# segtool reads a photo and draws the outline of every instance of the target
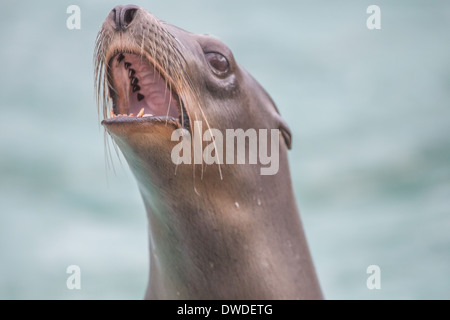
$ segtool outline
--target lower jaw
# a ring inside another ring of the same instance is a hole
[[[114,116],[103,120],[101,123],[102,125],[107,126],[117,124],[130,125],[137,124],[135,125],[144,124],[149,124],[154,125],[161,124],[170,126],[176,128],[182,128],[180,122],[176,119],[172,117],[161,116],[145,115],[138,117],[131,115],[114,115]]]

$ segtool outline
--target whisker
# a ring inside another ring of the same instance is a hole
[[[194,129],[194,121],[203,121],[213,138],[210,122],[201,103],[201,95],[188,71],[188,62],[182,52],[189,49],[185,47],[183,43],[168,31],[158,19],[148,13],[148,23],[143,29],[129,28],[129,34],[108,32],[106,23],[96,36],[94,52],[94,80],[98,118],[102,112],[104,119],[108,118],[109,111],[114,109],[114,97],[118,95],[118,89],[113,85],[110,73],[112,67],[106,59],[120,52],[137,52],[141,59],[147,58],[153,66],[153,82],[159,74],[165,81],[164,97],[169,93],[166,115],[168,119],[170,112],[170,107],[175,97],[180,111],[181,126],[189,130]],[[114,171],[114,165],[112,159],[113,148],[121,163],[120,154],[117,144],[111,138],[112,146],[106,142],[111,137],[105,133],[105,152],[111,167]],[[223,179],[222,164],[217,151],[216,139],[212,138],[215,150],[215,157],[221,181]],[[204,179],[206,168],[202,157],[200,178]],[[192,167],[195,193],[200,195],[195,186],[196,172],[195,163]],[[175,168],[176,175],[179,164]],[[146,14],[144,11],[139,14]]]

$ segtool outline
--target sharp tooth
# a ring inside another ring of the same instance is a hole
[[[134,117],[134,115],[135,114],[131,113],[130,112],[129,117]]]
[[[134,86],[138,84],[138,79],[136,77],[132,77],[130,79],[131,81],[131,85]]]
[[[138,118],[142,117],[144,114],[144,108],[142,108],[137,115]]]
[[[110,112],[110,117],[113,118],[115,117],[114,111],[111,109]]]

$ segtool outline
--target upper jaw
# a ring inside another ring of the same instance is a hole
[[[105,118],[101,123],[107,127],[114,123],[125,123],[130,124],[134,122],[138,123],[161,124],[170,125],[176,128],[184,128],[189,129],[189,117],[181,99],[176,91],[175,86],[162,75],[164,71],[160,71],[155,64],[151,63],[151,58],[144,54],[126,50],[118,50],[110,54],[106,70],[106,75],[108,82],[109,95],[113,102],[113,106],[109,113],[109,118]]]

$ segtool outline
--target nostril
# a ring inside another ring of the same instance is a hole
[[[116,8],[115,8],[111,10],[110,14],[110,18],[114,21],[116,21],[116,16],[117,12]]]
[[[122,10],[125,10],[123,18],[123,22],[122,26],[125,27],[127,27],[133,20],[137,10],[136,8],[127,9],[125,8]]]
[[[125,30],[132,22],[139,7],[138,7],[134,5],[126,5],[121,8],[120,15],[120,27]]]
[[[109,18],[113,21],[116,30],[122,29],[125,30],[132,22],[135,17],[136,13],[139,8],[138,6],[133,5],[129,5],[121,6],[123,5],[119,5],[112,9],[109,15]]]
[[[119,14],[121,7],[122,6],[117,6],[113,9],[112,9],[108,16],[110,20],[114,23],[116,30],[119,28],[119,22],[118,17],[119,19]]]

